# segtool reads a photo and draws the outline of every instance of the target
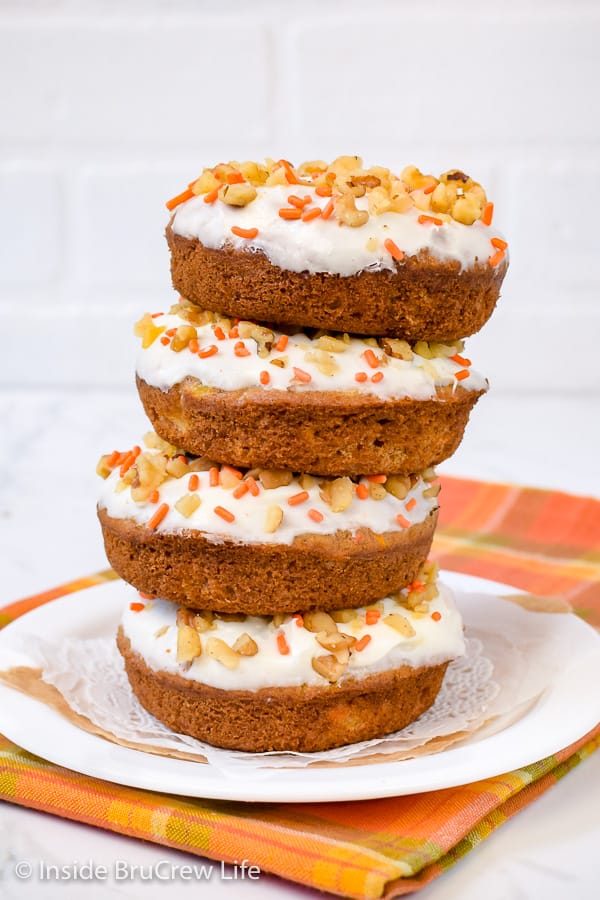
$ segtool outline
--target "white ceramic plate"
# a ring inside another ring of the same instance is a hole
[[[556,660],[556,679],[524,716],[503,730],[429,756],[409,760],[331,769],[273,769],[269,777],[253,784],[251,778],[233,777],[208,765],[158,756],[118,746],[81,730],[38,701],[0,684],[0,732],[23,748],[54,763],[91,776],[129,786],[187,796],[255,802],[312,802],[356,800],[430,791],[468,783],[506,772],[550,755],[578,739],[600,722],[600,635],[574,615],[534,613],[542,628],[556,639],[558,629],[565,654]],[[17,633],[38,635],[56,640],[66,636],[92,637],[115,632],[123,607],[123,584],[112,582],[70,595],[37,608],[0,631],[0,668],[4,668],[3,653],[9,638]],[[457,592],[457,601],[467,629],[502,607],[502,616],[524,615],[519,606],[498,599],[499,595],[516,593],[514,588],[446,571],[441,577]],[[476,600],[466,592],[479,592]]]

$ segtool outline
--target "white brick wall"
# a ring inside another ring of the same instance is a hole
[[[163,308],[170,291],[164,201],[183,187],[203,164],[230,157],[285,156],[292,159],[360,152],[369,162],[414,163],[434,172],[458,164],[483,182],[496,204],[496,219],[510,239],[513,260],[499,309],[483,333],[470,341],[469,351],[499,391],[600,391],[600,370],[596,350],[600,333],[600,276],[597,215],[600,204],[600,122],[597,93],[600,82],[600,6],[593,0],[506,0],[502,4],[460,0],[453,3],[339,0],[194,2],[190,0],[108,0],[0,1],[0,310],[5,338],[0,362],[0,384],[122,385],[131,381],[134,347],[130,334],[132,319],[145,308]],[[6,334],[27,335],[27,342],[6,339]]]

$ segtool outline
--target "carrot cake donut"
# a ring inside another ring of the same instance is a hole
[[[142,592],[191,607],[250,614],[271,614],[319,607],[325,609],[358,606],[411,584],[429,551],[437,517],[439,484],[430,483],[436,476],[432,470],[408,477],[382,474],[353,479],[346,477],[323,479],[282,470],[255,469],[244,472],[227,465],[218,466],[205,459],[187,457],[152,433],[145,438],[151,448],[143,452],[139,446],[128,452],[102,456],[97,470],[105,479],[98,506],[108,560],[119,575]]]
[[[464,653],[463,624],[448,588],[436,583],[434,566],[426,563],[412,587],[360,609],[344,609],[332,614],[317,611],[262,617],[240,615],[222,616],[206,611],[198,612],[164,601],[133,598],[123,616],[117,640],[134,693],[146,709],[173,730],[221,747],[246,751],[316,751],[382,736],[400,729],[416,719],[435,701],[449,661]]]
[[[146,412],[160,437],[191,452],[245,467],[285,468],[324,475],[356,475],[367,472],[410,474],[440,463],[457,449],[473,406],[489,385],[462,354],[463,342],[448,344],[420,341],[415,344],[392,338],[360,338],[337,333],[299,331],[288,333],[244,320],[236,321],[180,301],[166,314],[146,314],[135,326],[143,345],[137,361],[137,386]]]
[[[398,176],[380,165],[365,169],[359,157],[347,156],[330,163],[313,161],[294,168],[286,160],[221,164],[205,170],[189,188],[166,205],[174,212],[167,228],[173,284],[179,292],[202,307],[242,318],[317,327],[360,334],[387,335],[413,341],[453,341],[479,331],[493,311],[508,262],[506,242],[492,224],[493,207],[480,184],[458,169],[434,178],[409,165]]]

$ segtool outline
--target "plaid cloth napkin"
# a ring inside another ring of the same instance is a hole
[[[81,822],[216,859],[231,861],[246,858],[264,870],[317,889],[352,898],[390,898],[413,892],[435,878],[510,817],[529,804],[599,746],[600,727],[561,752],[519,770],[465,786],[413,796],[346,803],[300,804],[254,804],[193,800],[119,786],[60,768],[28,753],[0,736],[0,798]],[[444,477],[442,515],[433,549],[442,567],[504,582],[538,595],[561,595],[590,623],[600,628],[600,501],[547,491]],[[0,627],[42,603],[115,577],[107,571],[0,609]]]

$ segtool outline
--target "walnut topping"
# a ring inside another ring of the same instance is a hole
[[[255,340],[257,347],[257,353],[260,358],[266,358],[271,350],[274,340],[274,335],[273,331],[263,326],[247,321],[243,321],[238,324],[239,337],[243,339],[248,338]]]
[[[356,638],[342,632],[321,632],[316,635],[316,641],[321,647],[334,653],[344,650],[350,649],[356,642]]]
[[[407,476],[391,475],[387,477],[384,487],[387,492],[393,495],[396,499],[403,500],[406,498],[411,487],[410,478]]]
[[[318,349],[313,351],[306,351],[304,355],[304,361],[315,364],[319,371],[323,374],[329,376],[333,375],[339,371],[339,367],[333,358],[331,354],[322,349]]]
[[[265,533],[273,533],[277,531],[281,524],[283,519],[283,510],[277,505],[271,505],[267,510],[263,529]]]
[[[159,335],[165,331],[165,327],[155,325],[153,318],[148,312],[134,325],[134,335],[142,339],[142,348],[146,349],[151,346]]]
[[[293,478],[292,472],[287,470],[267,469],[259,469],[259,478],[265,490],[273,489],[282,486],[287,486],[292,482]]]
[[[310,611],[305,613],[303,617],[304,621],[304,626],[308,631],[313,632],[336,633],[338,630],[337,625],[331,615],[323,611]]]
[[[219,189],[219,198],[226,204],[238,207],[243,207],[247,205],[255,199],[257,195],[256,189],[249,183],[244,182],[235,184],[227,184]]]
[[[342,339],[326,334],[324,334],[315,341],[317,347],[321,350],[331,353],[344,353],[347,349],[347,343]]]
[[[178,626],[177,637],[177,663],[190,663],[201,655],[202,651],[202,646],[200,637],[197,631],[191,625],[183,624]]]
[[[200,633],[205,633],[214,627],[214,614],[210,611],[201,611],[191,615],[190,624]]]
[[[249,657],[254,656],[258,653],[258,646],[254,640],[245,632],[236,639],[233,645],[233,650],[241,656],[245,656]]]
[[[344,624],[352,621],[357,618],[357,612],[353,609],[343,609],[341,610],[332,611],[330,614],[333,619],[336,623],[340,623]]]
[[[163,454],[169,456],[175,456],[178,448],[159,437],[156,433],[151,431],[145,434],[143,439],[145,446],[149,449],[154,449],[159,451]]]
[[[201,504],[201,500],[197,494],[186,494],[177,500],[175,504],[175,509],[186,518],[188,518],[198,509]]]
[[[410,361],[413,359],[413,352],[407,341],[398,339],[388,338],[380,338],[380,344],[385,353],[389,356]]]
[[[415,630],[407,618],[403,614],[392,613],[383,618],[384,623],[398,632],[404,637],[411,637],[415,635]]]
[[[186,325],[177,328],[170,345],[171,350],[175,352],[180,352],[187,347],[191,340],[197,340],[197,331],[195,327],[191,325]]]
[[[321,497],[325,502],[329,504],[333,512],[342,512],[348,508],[351,504],[353,499],[353,484],[350,478],[346,476],[322,483]]]
[[[215,659],[226,668],[231,669],[237,669],[241,657],[239,653],[231,647],[224,641],[219,638],[211,637],[207,639],[206,648],[206,652],[210,657]]]
[[[440,492],[441,488],[441,483],[437,483],[433,484],[428,488],[423,491],[422,496],[429,499],[437,497]]]
[[[323,677],[331,683],[337,682],[345,670],[346,666],[338,661],[334,655],[323,655],[325,656],[313,657],[311,663],[313,670]]]

